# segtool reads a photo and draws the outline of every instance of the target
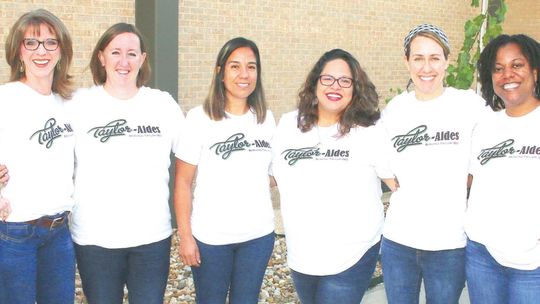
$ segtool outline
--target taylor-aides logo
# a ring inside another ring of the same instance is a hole
[[[397,152],[401,152],[407,148],[412,146],[421,145],[451,144],[457,144],[459,139],[459,132],[453,131],[439,131],[435,132],[435,135],[429,135],[427,131],[428,127],[425,125],[421,125],[412,129],[406,133],[401,135],[397,135],[392,138],[393,146]]]
[[[44,145],[48,150],[52,146],[55,140],[59,138],[64,134],[67,133],[66,135],[71,135],[73,131],[71,125],[67,123],[65,124],[57,124],[56,118],[49,118],[45,123],[43,128],[35,132],[31,135],[29,139],[31,140],[34,138],[36,138],[39,144]]]
[[[129,126],[126,119],[118,119],[110,122],[104,125],[95,127],[90,129],[87,133],[100,140],[103,144],[113,137],[122,136],[140,137],[161,136],[161,131],[159,126],[144,125],[140,125],[133,127]]]
[[[244,151],[244,150],[251,151],[269,151],[271,148],[269,141],[259,139],[255,139],[251,142],[246,139],[246,135],[243,133],[237,133],[230,136],[225,140],[214,144],[209,147],[210,150],[214,150],[215,154],[219,156],[223,159],[228,159],[233,152]]]
[[[321,151],[319,147],[315,146],[316,147],[308,147],[289,149],[284,150],[281,154],[285,160],[290,166],[295,165],[298,161],[303,160],[309,159],[324,160],[341,160],[348,161],[350,154],[349,150],[335,149],[326,149],[326,151]]]
[[[491,147],[487,148],[481,149],[479,154],[476,159],[479,160],[481,165],[485,165],[487,163],[491,160],[499,158],[531,158],[540,159],[540,146],[532,145],[524,145],[520,147],[514,147],[515,141],[514,139],[507,139]]]

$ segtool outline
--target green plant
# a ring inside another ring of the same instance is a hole
[[[502,33],[502,24],[504,21],[507,10],[507,6],[504,0],[492,0],[491,6],[497,8],[493,10],[488,9],[486,14],[480,14],[466,22],[464,27],[465,35],[464,41],[456,62],[448,67],[447,74],[445,81],[448,86],[454,87],[460,89],[466,89],[470,88],[474,80],[476,65],[480,55],[480,34],[483,23],[487,20],[485,32],[482,41],[483,45],[487,44],[491,40]],[[480,0],[472,0],[471,7],[479,7]]]

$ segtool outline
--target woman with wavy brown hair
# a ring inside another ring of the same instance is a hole
[[[359,303],[370,282],[378,256],[380,239],[384,217],[381,199],[381,176],[394,188],[393,176],[385,164],[384,151],[384,136],[374,124],[379,119],[378,96],[374,86],[355,58],[349,53],[340,49],[334,49],[324,54],[312,68],[299,94],[298,110],[283,115],[272,142],[273,154],[273,173],[280,191],[281,207],[287,243],[289,265],[296,290],[302,303]]]

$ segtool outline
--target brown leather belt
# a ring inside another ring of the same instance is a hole
[[[46,228],[50,230],[50,229],[54,229],[63,225],[67,220],[67,218],[70,212],[66,211],[57,217],[53,218],[47,217],[45,216],[37,219],[24,222],[24,223],[33,225]]]

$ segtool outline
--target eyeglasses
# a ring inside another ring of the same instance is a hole
[[[337,81],[339,86],[342,88],[350,88],[353,84],[353,79],[348,77],[343,77],[337,78],[337,79],[330,75],[322,75],[318,77],[321,84],[322,85],[327,86],[331,86]]]
[[[23,40],[23,44],[24,48],[30,51],[34,51],[38,49],[40,44],[43,44],[45,50],[50,51],[54,51],[57,49],[59,45],[59,41],[56,39],[49,38],[43,41],[40,41],[34,38],[24,38]]]

